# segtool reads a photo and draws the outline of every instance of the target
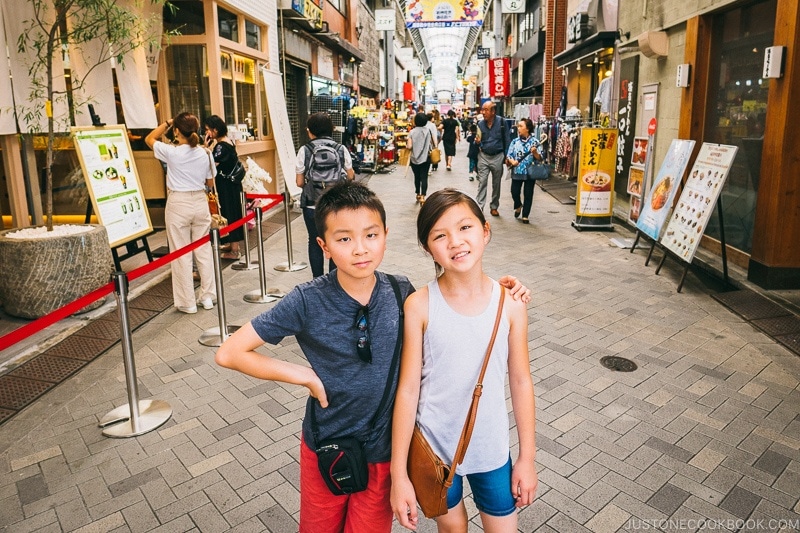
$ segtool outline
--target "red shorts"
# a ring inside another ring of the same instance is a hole
[[[391,532],[393,516],[390,500],[391,479],[390,474],[390,462],[368,464],[369,482],[366,490],[349,495],[334,495],[324,482],[318,468],[316,453],[301,440],[300,461],[300,533],[336,533]]]

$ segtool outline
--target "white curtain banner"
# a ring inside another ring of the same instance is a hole
[[[32,64],[35,53],[31,48],[24,54],[18,53],[16,44],[21,33],[29,26],[35,15],[33,5],[26,0],[3,0],[0,7],[3,11],[5,26],[8,30],[6,35],[10,60],[10,67],[12,78],[12,90],[17,106],[21,131],[25,133],[47,132],[47,121],[45,101],[47,97],[32,98],[33,85],[30,78],[29,69]],[[53,102],[53,113],[56,132],[69,132],[67,101],[65,97],[65,81],[63,63],[60,53],[53,56],[53,88],[62,95]],[[41,14],[46,21],[48,14],[52,14],[52,5],[44,3],[48,10]],[[32,114],[29,118],[25,118],[25,114]],[[40,76],[45,75],[43,68]]]
[[[87,104],[92,104],[96,113],[105,124],[117,124],[117,118],[113,82],[111,61],[107,59],[101,63],[98,63],[109,56],[108,47],[98,40],[82,43],[79,47],[73,44],[69,45],[69,56],[74,85],[73,100],[75,107],[75,121],[77,126],[91,126],[92,122]]]
[[[269,116],[276,145],[278,167],[280,176],[283,180],[286,188],[293,197],[302,191],[295,183],[294,164],[296,155],[291,132],[282,80],[280,73],[262,69],[269,110]]]
[[[139,47],[125,56],[123,64],[117,64],[115,68],[126,125],[130,129],[143,128],[152,129],[158,125],[147,66],[147,61],[144,47]]]
[[[16,134],[16,126],[14,118],[12,90],[8,59],[6,53],[0,53],[0,135]],[[5,25],[4,24],[3,9],[0,9],[0,50],[5,51],[6,49]]]

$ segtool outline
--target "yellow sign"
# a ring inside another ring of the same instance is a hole
[[[322,29],[323,25],[323,13],[322,9],[311,0],[305,0],[304,9],[304,13],[305,17],[313,23],[315,28]]]
[[[580,151],[580,168],[578,178],[576,202],[576,214],[579,219],[583,217],[612,217],[613,198],[618,129],[591,128],[583,128],[581,132]]]

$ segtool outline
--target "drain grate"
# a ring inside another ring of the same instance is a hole
[[[58,383],[62,381],[86,364],[86,361],[48,355],[40,355],[10,372],[9,375],[13,376],[54,383]]]
[[[42,381],[28,379],[12,376],[7,374],[0,377],[0,406],[12,410],[18,410],[26,405],[54,386],[54,384]]]
[[[775,337],[778,341],[790,350],[796,354],[800,355],[800,333],[792,333],[794,334],[782,335]]]
[[[604,367],[614,371],[627,372],[631,372],[637,369],[639,367],[633,361],[619,356],[605,356],[600,359],[600,364]]]
[[[742,290],[713,294],[714,298],[747,320],[753,320],[783,316],[791,314],[787,310],[770,300],[750,290],[742,289]]]
[[[796,334],[800,333],[800,318],[791,314],[790,316],[785,316],[756,320],[752,321],[758,328],[773,337],[783,335]]]

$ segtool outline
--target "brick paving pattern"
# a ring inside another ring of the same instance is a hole
[[[644,263],[646,249],[631,254],[608,244],[614,234],[572,230],[573,210],[537,188],[530,226],[514,219],[506,180],[498,217],[489,217],[494,232],[484,263],[490,276],[513,273],[532,289],[534,298],[529,307],[529,347],[536,392],[539,489],[535,504],[519,512],[519,530],[543,532],[698,531],[702,520],[714,521],[716,531],[786,531],[796,530],[800,522],[800,358],[712,298],[706,286],[690,273],[680,295],[674,291],[681,269],[669,263],[658,277]],[[141,396],[168,401],[174,417],[159,429],[136,438],[115,440],[103,437],[96,423],[108,410],[127,402],[120,346],[116,345],[0,427],[0,526],[9,531],[296,531],[299,508],[298,436],[307,392],[299,387],[261,382],[214,366],[214,350],[197,343],[202,331],[217,325],[216,309],[186,316],[168,308],[133,333]],[[371,177],[370,184],[387,204],[389,240],[382,271],[407,274],[417,287],[432,279],[433,266],[414,240],[414,182],[400,169]],[[228,321],[240,325],[269,305],[244,303],[241,295],[259,287],[258,272],[225,270]],[[309,270],[280,274],[270,267],[287,259],[283,232],[267,239],[267,284],[286,290],[310,278]],[[431,177],[430,190],[453,185],[474,192],[477,184],[466,180],[466,156],[462,145],[452,173],[441,168]],[[296,342],[290,338],[278,346],[265,346],[261,352],[290,361],[304,361]],[[632,373],[614,372],[599,366],[601,356],[628,357],[640,367]],[[293,223],[295,258],[305,261],[305,233],[301,220]],[[474,502],[467,498],[472,532],[481,530]],[[419,531],[436,531],[433,522],[423,519]]]

